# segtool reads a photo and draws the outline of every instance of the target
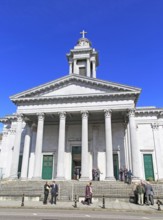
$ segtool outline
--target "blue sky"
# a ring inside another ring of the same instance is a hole
[[[137,106],[150,106],[163,107],[163,5],[163,0],[0,0],[0,72],[1,76],[0,97],[0,117],[16,112],[16,106],[10,101],[9,96],[10,96],[53,80],[59,78],[68,74],[68,65],[66,57],[66,53],[73,48],[80,36],[79,32],[85,29],[88,33],[86,37],[92,42],[92,46],[99,52],[99,60],[100,64],[97,70],[97,78],[131,86],[141,88],[142,90]]]

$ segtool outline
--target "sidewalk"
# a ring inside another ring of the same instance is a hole
[[[67,202],[63,202],[57,201],[57,205],[51,205],[50,203],[46,205],[42,205],[44,204],[40,201],[24,201],[24,206],[21,206],[22,202],[23,201],[4,200],[0,201],[0,208],[18,208],[25,209],[23,208],[41,209],[45,209],[72,210],[77,210],[75,209],[84,210],[92,210],[105,211],[103,210],[117,211],[140,212],[152,213],[156,212],[163,213],[163,206],[161,206],[162,211],[158,211],[158,207],[156,203],[152,206],[151,205],[149,206],[146,205],[142,206],[117,199],[113,201],[111,201],[108,199],[106,199],[105,204],[105,208],[102,208],[103,204],[102,201],[94,201],[90,206],[84,205],[81,202],[77,202],[77,208],[74,208],[74,202],[69,201]]]

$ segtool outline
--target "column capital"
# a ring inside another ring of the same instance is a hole
[[[16,114],[17,118],[18,123],[19,122],[22,122],[23,120],[23,114]]]
[[[105,118],[110,118],[111,116],[112,110],[110,109],[106,109],[104,110]]]
[[[42,113],[37,113],[38,119],[40,120],[44,120],[45,116],[45,114],[41,112]]]
[[[81,111],[82,118],[88,118],[89,112],[87,111]]]
[[[157,130],[159,126],[158,123],[152,123],[151,126],[153,130]]]
[[[58,112],[60,119],[65,119],[66,117],[66,112]]]
[[[135,117],[135,109],[132,109],[128,110],[128,116],[131,117]]]

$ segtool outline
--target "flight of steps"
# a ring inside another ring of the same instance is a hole
[[[14,199],[18,198],[19,199],[21,198],[23,194],[30,199],[34,199],[36,198],[40,200],[43,200],[44,192],[43,193],[44,187],[44,185],[46,181],[40,180],[41,181],[36,181],[30,180],[32,181],[11,180],[13,181],[1,181],[0,184],[0,199]],[[130,199],[129,198],[133,195],[133,184],[129,185],[122,182],[117,181],[113,182],[103,181],[92,181],[93,193],[93,197],[96,198],[102,198],[103,195],[108,198]],[[84,197],[85,191],[85,187],[88,182],[76,181],[64,181],[56,183],[59,185],[59,192],[58,199],[62,201],[73,201],[76,194],[77,198],[81,197]],[[163,198],[163,184],[153,184],[153,188],[155,193],[155,198],[159,196],[161,198]],[[51,183],[51,181],[48,182]]]

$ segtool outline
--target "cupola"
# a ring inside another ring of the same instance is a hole
[[[93,48],[91,46],[91,42],[86,38],[85,37],[86,32],[83,29],[83,31],[79,33],[83,35],[82,36],[78,41],[77,44],[74,48],[75,49],[70,50],[70,53],[67,54],[67,58],[69,63],[69,74],[76,74],[92,78],[96,78],[96,68],[98,65],[98,55],[97,51]]]

